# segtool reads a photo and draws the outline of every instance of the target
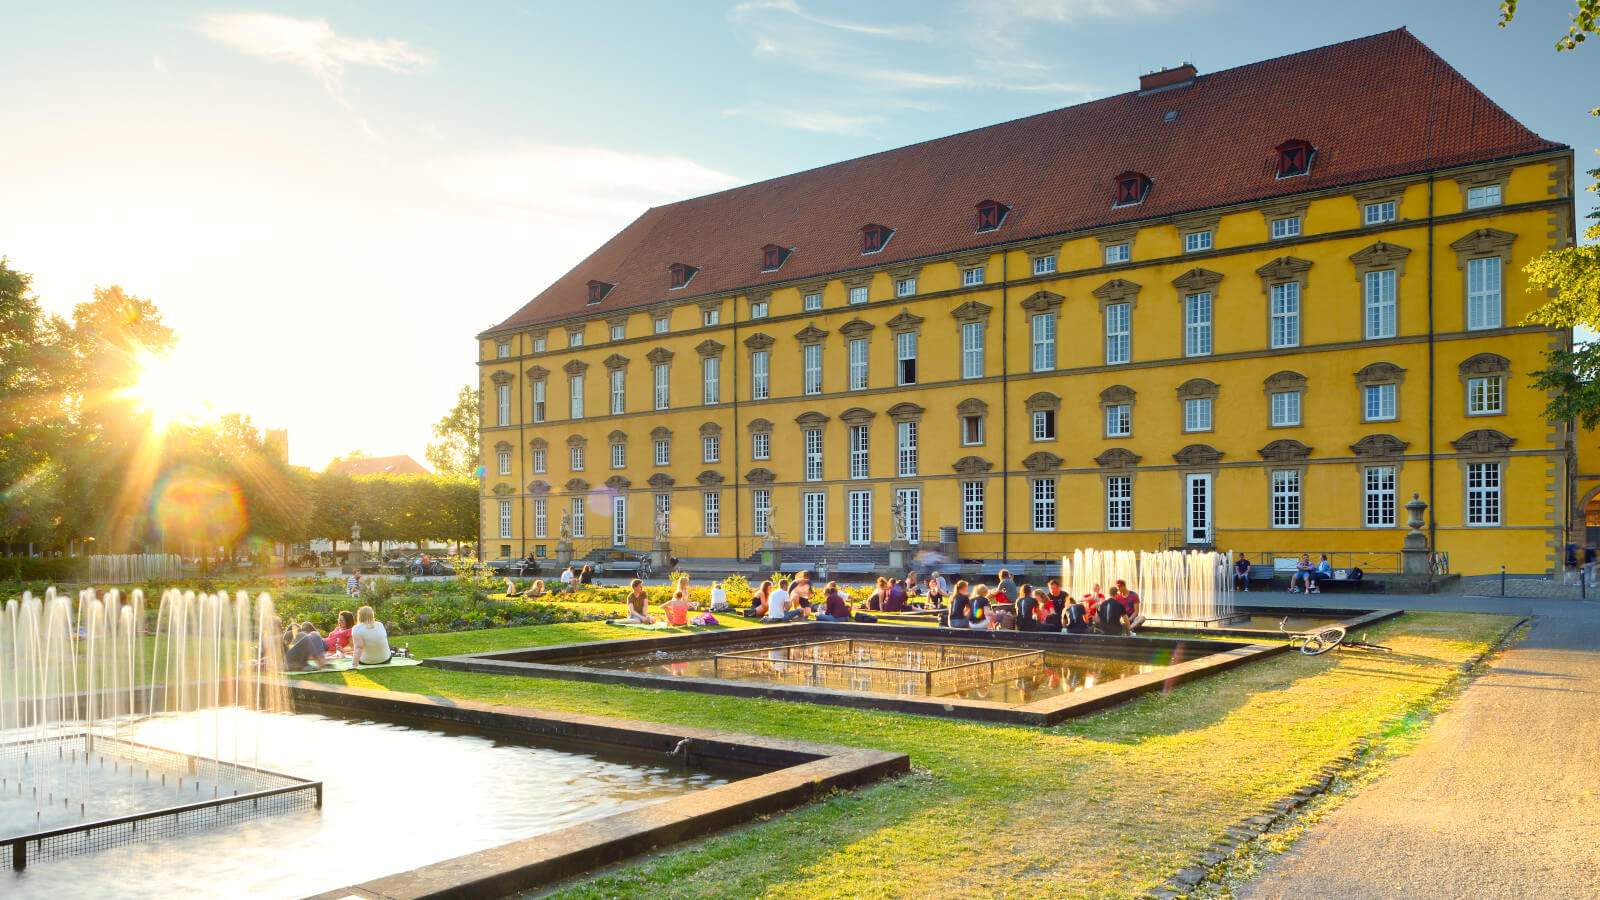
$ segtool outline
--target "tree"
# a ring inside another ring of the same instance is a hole
[[[59,513],[65,480],[56,459],[69,441],[72,423],[68,417],[72,361],[61,337],[67,326],[58,318],[46,315],[31,292],[31,275],[10,268],[8,259],[0,256],[0,359],[5,361],[0,367],[0,541],[43,541]]]
[[[477,467],[480,418],[481,414],[479,393],[471,384],[460,388],[455,406],[433,426],[432,431],[437,440],[428,444],[424,457],[439,475],[473,475]]]
[[[370,458],[370,454],[360,449],[355,449],[344,454],[333,458],[329,462],[325,470],[331,469],[335,464],[343,462]]]
[[[1555,46],[1557,51],[1576,49],[1577,45],[1585,41],[1588,34],[1597,33],[1597,23],[1600,23],[1600,0],[1576,0],[1576,10],[1573,17],[1573,22],[1566,34],[1558,40]],[[1504,27],[1514,19],[1520,0],[1503,0],[1500,4],[1501,16],[1500,27]]]
[[[454,540],[458,546],[463,542],[474,542],[478,541],[480,505],[478,485],[475,481],[464,477],[439,478],[440,498],[439,510],[441,515],[439,538],[446,540]]]

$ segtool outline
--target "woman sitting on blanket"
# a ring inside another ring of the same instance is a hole
[[[356,613],[357,622],[350,635],[357,665],[380,665],[388,663],[393,656],[383,624],[376,621],[374,610],[369,606],[361,606]]]
[[[629,611],[628,617],[630,621],[646,624],[654,624],[657,620],[647,612],[648,599],[643,586],[642,580],[636,578],[630,583],[631,591],[627,599]]]
[[[688,624],[688,613],[690,606],[686,598],[685,591],[677,590],[669,602],[663,605],[663,610],[667,617],[668,624],[675,626],[684,626]]]
[[[351,632],[355,622],[355,616],[348,611],[340,611],[337,618],[337,627],[328,633],[325,639],[328,654],[344,655],[351,647]]]

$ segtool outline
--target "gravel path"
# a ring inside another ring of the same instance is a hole
[[[1242,900],[1315,897],[1360,898],[1600,898],[1600,611],[1595,603],[1569,603],[1543,610],[1526,639],[1512,647],[1439,719],[1414,752],[1394,762],[1386,776],[1326,818],[1236,896]]]

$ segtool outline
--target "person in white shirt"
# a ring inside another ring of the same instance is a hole
[[[789,613],[789,581],[783,580],[776,589],[772,591],[768,598],[768,615],[759,621],[765,623],[780,623],[787,620]]]
[[[380,623],[376,622],[374,610],[369,606],[361,606],[357,612],[357,622],[350,635],[357,665],[380,665],[389,662],[393,654],[387,639],[386,628]]]
[[[712,585],[710,592],[710,607],[712,611],[727,611],[731,608],[728,603],[725,590],[721,582],[717,582]]]
[[[576,577],[573,567],[569,565],[561,573],[560,580],[566,590],[570,590]]]

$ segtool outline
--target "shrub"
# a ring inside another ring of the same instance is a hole
[[[87,569],[86,557],[39,557],[17,556],[0,558],[0,575],[13,581],[74,582],[82,581]]]
[[[734,574],[726,576],[722,581],[723,588],[730,597],[737,596],[747,597],[753,593],[752,589],[747,579],[743,575]]]

